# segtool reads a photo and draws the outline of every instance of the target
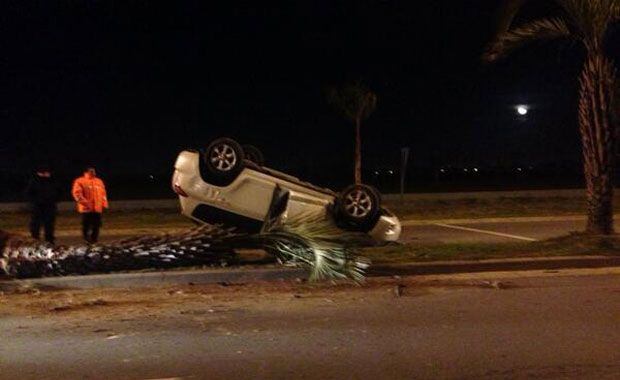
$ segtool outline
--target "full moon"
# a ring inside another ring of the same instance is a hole
[[[522,116],[523,116],[527,115],[528,111],[527,107],[525,106],[518,106],[517,109],[517,113]]]

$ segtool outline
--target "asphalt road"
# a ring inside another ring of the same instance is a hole
[[[585,219],[567,218],[569,220],[537,220],[521,221],[517,218],[507,218],[499,219],[489,222],[472,220],[434,221],[412,225],[406,225],[401,236],[401,241],[406,242],[437,243],[482,243],[525,242],[546,239],[565,235],[573,231],[582,231],[585,227]]]
[[[521,273],[489,283],[474,280],[456,283],[453,277],[442,277],[423,285],[407,284],[401,297],[395,296],[392,288],[382,287],[358,290],[346,290],[330,295],[309,293],[295,298],[292,294],[269,297],[264,294],[243,301],[215,302],[209,297],[193,308],[180,295],[173,304],[159,310],[145,309],[140,315],[109,311],[104,314],[55,314],[23,316],[3,315],[0,303],[0,379],[7,379],[274,379],[518,379],[533,378],[556,379],[620,379],[620,273],[610,271],[605,274],[562,275]],[[490,280],[499,275],[485,274]]]

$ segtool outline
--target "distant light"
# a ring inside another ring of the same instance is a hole
[[[466,168],[462,169],[465,171],[463,172],[468,172],[468,169]]]
[[[389,170],[388,172],[391,176],[392,175],[394,174],[393,170]]]
[[[480,170],[477,168],[473,168],[474,173],[475,172],[478,172]]]
[[[379,175],[379,171],[375,171],[374,173],[375,175]]]
[[[442,173],[445,173],[446,170],[442,168],[441,170],[440,168],[440,172]]]
[[[527,115],[529,111],[527,106],[523,105],[519,105],[521,106],[517,106],[516,110],[519,115],[523,116]]]

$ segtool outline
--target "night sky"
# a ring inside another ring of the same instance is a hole
[[[186,147],[202,148],[214,137],[226,136],[261,147],[270,166],[328,185],[340,186],[352,177],[353,127],[327,104],[324,94],[326,86],[361,79],[379,95],[378,109],[363,126],[364,162],[368,177],[376,170],[398,168],[400,147],[411,147],[413,166],[433,171],[443,167],[549,167],[578,166],[580,158],[575,112],[577,76],[583,56],[578,45],[567,43],[533,45],[492,66],[482,64],[479,56],[492,34],[499,0],[363,1],[328,0],[267,2],[45,0],[4,2],[0,13],[3,38],[0,114],[2,129],[0,152],[0,179],[15,185],[39,162],[49,162],[63,177],[77,176],[84,165],[95,164],[104,178],[112,182],[145,181],[149,175],[167,181],[176,153]],[[524,17],[547,12],[553,8],[541,1],[525,10]],[[526,119],[515,117],[514,104],[531,104],[532,110]],[[619,48],[610,53],[620,60]]]

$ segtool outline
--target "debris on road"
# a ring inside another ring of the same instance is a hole
[[[476,282],[475,285],[483,288],[498,289],[507,289],[515,286],[512,285],[512,284],[495,280],[493,281],[484,281]]]
[[[396,297],[401,297],[403,294],[405,287],[404,285],[400,284],[396,285],[395,285],[394,289],[394,293]]]

